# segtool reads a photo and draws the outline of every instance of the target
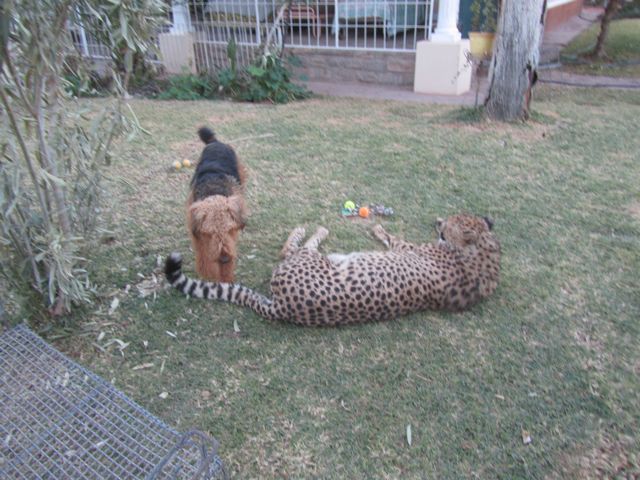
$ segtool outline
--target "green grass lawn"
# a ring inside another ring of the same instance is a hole
[[[93,248],[90,269],[102,295],[99,306],[75,315],[73,335],[49,340],[178,429],[200,428],[220,440],[220,454],[235,478],[321,478],[325,479],[416,478],[597,478],[640,474],[640,280],[640,139],[636,127],[640,112],[640,92],[543,88],[534,99],[535,121],[525,124],[472,123],[454,107],[339,99],[318,99],[282,106],[213,102],[131,101],[143,125],[151,134],[123,144],[109,173],[108,222],[115,240]],[[491,298],[465,313],[424,312],[390,322],[345,328],[311,329],[270,323],[237,306],[189,299],[153,285],[157,259],[176,249],[184,254],[186,271],[193,274],[193,258],[185,226],[184,203],[192,170],[176,172],[169,169],[174,159],[196,159],[202,147],[194,132],[201,125],[212,125],[221,140],[231,142],[250,170],[247,198],[252,215],[239,243],[238,281],[266,293],[280,247],[293,227],[325,225],[332,233],[321,248],[326,252],[381,248],[369,233],[374,221],[341,219],[340,207],[345,200],[382,203],[395,209],[395,216],[381,220],[388,231],[413,241],[434,239],[433,219],[465,210],[493,217],[503,251],[501,286]],[[129,344],[122,351],[113,338]],[[407,441],[407,426],[411,426],[412,442]]]
[[[591,50],[595,44],[600,30],[600,24],[596,23],[573,40],[561,53],[561,59],[564,64],[564,68],[577,73],[592,75],[635,77],[640,77],[640,18],[615,20],[611,22],[608,36],[605,42],[605,49],[606,57],[602,60],[585,59],[581,56]]]

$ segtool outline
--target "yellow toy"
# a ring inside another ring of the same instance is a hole
[[[354,210],[356,207],[355,203],[353,201],[347,200],[349,201],[346,201],[343,208],[346,210]]]

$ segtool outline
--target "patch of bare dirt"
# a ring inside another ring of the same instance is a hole
[[[198,159],[203,147],[203,144],[195,134],[194,138],[190,140],[182,142],[175,142],[169,145],[170,150],[172,153],[172,157],[179,161],[184,159],[188,159],[192,162],[197,162]]]
[[[635,201],[628,205],[627,210],[630,214],[635,220],[640,221],[640,199],[639,201]]]
[[[633,480],[640,480],[640,462],[634,445],[634,441],[631,437],[625,436],[615,439],[606,433],[600,440],[598,446],[582,452],[575,450],[571,453],[566,454],[561,460],[560,470],[553,473],[548,479],[573,478],[585,480],[619,478]]]
[[[517,125],[503,124],[498,127],[497,124],[490,122],[467,123],[463,122],[446,122],[439,124],[439,126],[467,133],[478,133],[499,131],[503,136],[508,137],[514,140],[523,141],[528,143],[543,140],[554,133],[555,127],[551,125],[533,122],[529,122],[525,125]]]

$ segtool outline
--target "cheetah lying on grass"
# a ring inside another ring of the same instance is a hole
[[[182,257],[175,252],[166,259],[165,273],[169,282],[180,291],[193,297],[221,300],[250,308],[264,318],[308,326],[330,326],[386,320],[424,309],[459,311],[470,307],[491,294],[496,288],[499,280],[500,244],[491,231],[492,223],[488,219],[465,214],[461,214],[437,221],[438,243],[415,244],[404,241],[389,234],[378,224],[373,230],[374,235],[387,246],[387,250],[324,255],[318,252],[318,246],[329,233],[323,226],[300,248],[305,232],[303,228],[293,229],[282,250],[283,261],[273,271],[271,282],[271,299],[240,284],[209,282],[187,278],[181,271]]]

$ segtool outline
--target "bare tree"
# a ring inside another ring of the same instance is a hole
[[[528,118],[532,87],[536,80],[540,45],[543,32],[546,7],[546,0],[502,0],[492,62],[490,67],[488,96],[485,102],[486,112],[490,118],[505,121],[511,121]]]
[[[620,0],[609,0],[606,5],[604,13],[601,19],[600,30],[597,39],[596,44],[591,52],[587,56],[594,58],[601,58],[605,55],[604,46],[608,33],[611,20],[620,7],[621,5]]]

